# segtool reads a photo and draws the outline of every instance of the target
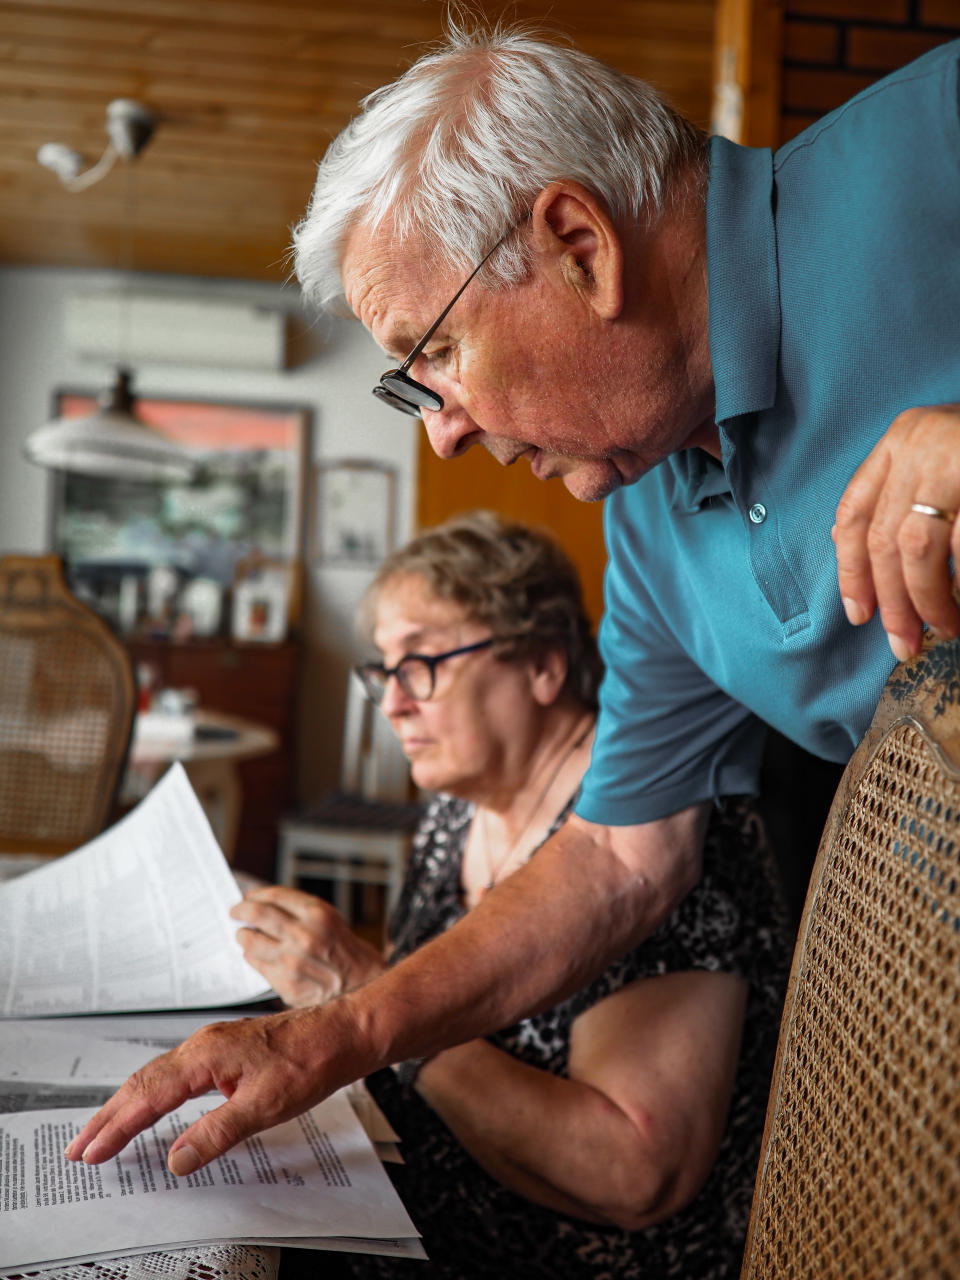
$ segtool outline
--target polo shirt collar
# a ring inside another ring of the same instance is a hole
[[[773,203],[773,155],[769,149],[746,148],[717,136],[710,139],[710,170],[706,217],[710,350],[716,397],[716,420],[719,424],[733,417],[770,409],[776,396],[781,321]]]
[[[696,513],[708,499],[730,493],[731,487],[723,467],[715,459],[699,448],[692,448],[676,452],[669,457],[664,475],[667,485],[667,502],[681,512]]]

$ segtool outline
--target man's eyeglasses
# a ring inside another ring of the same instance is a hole
[[[391,407],[409,415],[419,417],[423,408],[435,411],[443,410],[444,399],[437,393],[411,377],[408,371],[468,286],[494,252],[501,246],[518,224],[513,224],[483,257],[448,304],[398,368],[389,370],[382,375],[377,386],[372,389],[372,394]]]
[[[500,637],[490,637],[484,640],[437,654],[430,655],[413,653],[404,655],[394,667],[388,668],[382,663],[366,663],[355,668],[367,695],[376,705],[382,701],[388,680],[395,676],[402,691],[409,697],[417,701],[427,701],[434,695],[437,666],[451,657],[478,651],[492,646]]]

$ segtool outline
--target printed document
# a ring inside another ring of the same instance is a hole
[[[341,1247],[424,1257],[417,1233],[344,1095],[339,1092],[303,1115],[244,1141],[208,1166],[185,1178],[175,1178],[166,1166],[167,1151],[178,1134],[221,1100],[208,1097],[191,1100],[134,1139],[115,1159],[99,1167],[67,1162],[62,1150],[93,1113],[90,1108],[31,1111],[0,1115],[0,1273],[94,1258],[230,1240],[292,1244],[298,1247]]]
[[[159,1054],[180,1044],[194,1031],[214,1020],[232,1020],[245,1015],[222,1011],[210,1011],[201,1016],[187,1014],[66,1017],[55,1019],[7,1019],[0,1022],[0,1111],[28,1109],[28,1100],[30,1109],[68,1105],[78,1106],[102,1101],[134,1071]],[[398,1136],[362,1081],[353,1082],[344,1091],[381,1160],[402,1164]],[[53,1102],[57,1088],[64,1091],[65,1102]]]
[[[250,1002],[272,994],[269,987],[244,960],[228,910],[242,896],[181,765],[175,764],[135,810],[106,832],[78,850],[0,886],[0,1014],[8,1018],[135,1010],[184,1009]]]

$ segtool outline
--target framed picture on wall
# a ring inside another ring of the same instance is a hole
[[[311,553],[314,560],[341,565],[376,566],[394,549],[396,473],[394,469],[374,461],[345,459],[317,464],[314,469],[314,515]]]
[[[235,640],[273,642],[281,641],[286,637],[289,602],[289,585],[287,575],[281,572],[267,570],[258,576],[244,579],[236,585],[233,596],[232,635]]]
[[[184,482],[127,480],[60,472],[52,487],[50,546],[63,557],[72,588],[125,630],[175,633],[189,585],[197,580],[219,586],[225,600],[233,588],[238,563],[254,556],[293,564],[302,558],[305,492],[310,426],[310,412],[302,406],[249,404],[145,396],[136,401],[137,416],[192,451],[199,464],[193,479]],[[59,416],[80,416],[93,410],[96,398],[87,392],[59,391],[54,408]],[[148,586],[162,567],[170,584],[161,609]]]
[[[261,555],[253,555],[238,562],[235,571],[231,633],[234,639],[278,641],[284,639],[290,627],[297,623],[299,617],[302,562],[267,558]]]

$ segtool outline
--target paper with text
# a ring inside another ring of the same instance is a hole
[[[242,897],[181,765],[175,764],[130,815],[80,849],[0,886],[0,1014],[16,1017],[199,1007],[248,1002],[271,994],[261,978],[244,960],[227,910]]]
[[[114,1041],[44,1026],[33,1026],[24,1031],[22,1023],[17,1023],[17,1034],[7,1035],[7,1024],[0,1022],[0,1081],[22,1080],[48,1084],[94,1082],[117,1087],[161,1050],[132,1042]]]
[[[0,1111],[7,1109],[3,1104],[4,1092],[20,1084],[40,1087],[64,1085],[75,1089],[93,1083],[115,1087],[152,1058],[180,1044],[188,1036],[211,1021],[230,1021],[246,1015],[212,1010],[201,1016],[187,1014],[80,1016],[65,1016],[54,1019],[0,1019]],[[345,1093],[381,1159],[402,1164],[397,1134],[361,1080],[346,1087]],[[55,1105],[40,1101],[37,1106]],[[73,1105],[84,1105],[79,1099]]]
[[[62,1150],[93,1113],[91,1109],[37,1111],[0,1115],[0,1272],[67,1260],[225,1240],[286,1242],[300,1246],[326,1237],[347,1238],[361,1249],[363,1241],[407,1241],[397,1251],[410,1255],[417,1233],[344,1095],[338,1093],[303,1115],[242,1142],[208,1166],[185,1178],[175,1178],[166,1167],[167,1151],[178,1134],[218,1102],[208,1097],[190,1101],[135,1138],[117,1158],[98,1167],[68,1162]]]

